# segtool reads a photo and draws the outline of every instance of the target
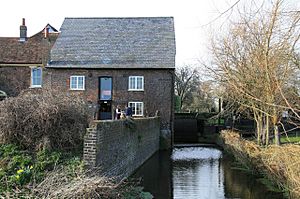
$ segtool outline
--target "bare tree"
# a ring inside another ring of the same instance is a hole
[[[218,108],[216,106],[215,101],[219,99],[216,94],[213,82],[209,80],[204,81],[200,82],[195,92],[193,92],[193,100],[190,106],[192,109],[193,110],[197,112],[214,112],[218,111]]]
[[[186,107],[192,102],[193,94],[191,93],[195,92],[200,82],[199,75],[199,73],[197,69],[192,67],[188,65],[184,65],[186,66],[176,68],[175,75],[175,94],[179,96],[181,104],[180,107],[180,111],[185,105]]]
[[[241,108],[250,110],[256,123],[257,143],[269,144],[270,132],[274,134],[276,144],[280,144],[280,135],[279,128],[281,124],[282,111],[291,111],[295,117],[300,119],[299,114],[299,93],[295,92],[292,87],[299,88],[300,85],[292,85],[299,77],[299,59],[297,56],[297,50],[300,34],[299,30],[300,12],[291,12],[282,10],[283,0],[277,0],[269,10],[262,7],[254,14],[248,11],[240,12],[240,20],[236,23],[232,23],[228,34],[218,39],[212,40],[212,51],[215,67],[213,70],[215,77],[224,88],[227,99],[239,104]]]

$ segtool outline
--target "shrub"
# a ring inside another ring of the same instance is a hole
[[[88,112],[84,101],[80,98],[76,96],[67,96],[63,94],[46,91],[36,94],[28,92],[20,94],[18,97],[9,98],[0,102],[0,117],[1,121],[0,126],[0,141],[7,144],[10,143],[18,145],[23,149],[39,149],[44,148],[67,149],[71,149],[75,147],[82,146],[83,135],[88,124]]]

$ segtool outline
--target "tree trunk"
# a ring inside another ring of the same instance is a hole
[[[280,145],[280,135],[278,126],[275,124],[274,127],[274,133],[275,143],[276,145]]]
[[[272,121],[274,129],[274,141],[276,145],[280,145],[280,136],[279,129],[277,124],[278,124],[277,110],[274,106],[273,110],[273,114]]]
[[[270,129],[269,120],[269,116],[267,115],[266,114],[265,121],[266,119],[265,124],[266,122],[265,127],[265,145],[268,146],[269,145],[269,141]]]
[[[261,129],[260,124],[257,120],[256,122],[256,129],[257,143],[259,146],[261,143]]]
[[[262,118],[260,114],[259,113],[255,114],[257,113],[254,113],[254,116],[256,124],[256,129],[257,143],[258,145],[262,144],[261,141],[262,143],[261,137],[262,139]]]

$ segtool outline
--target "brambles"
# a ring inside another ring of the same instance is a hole
[[[82,145],[83,135],[88,124],[87,109],[84,101],[80,98],[76,96],[69,96],[59,93],[44,91],[38,94],[28,93],[23,93],[17,97],[7,99],[0,102],[0,116],[1,120],[0,127],[0,141],[3,143],[10,143],[18,145],[23,149],[35,150],[44,148],[49,149],[53,148],[58,149],[70,149],[78,147]]]

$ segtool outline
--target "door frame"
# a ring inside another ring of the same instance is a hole
[[[100,118],[101,106],[100,108],[101,103],[106,101],[110,103],[111,109],[111,118],[112,120],[114,116],[113,113],[112,103],[113,99],[113,77],[111,76],[98,76],[98,103],[97,101],[99,108],[98,119],[102,119]],[[111,99],[109,100],[101,100],[101,78],[110,78],[111,80]]]

